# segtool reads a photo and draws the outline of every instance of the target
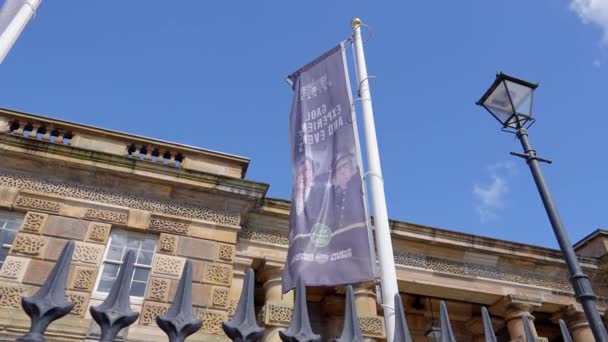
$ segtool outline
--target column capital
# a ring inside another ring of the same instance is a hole
[[[253,263],[253,259],[249,257],[245,257],[237,256],[234,259],[233,267],[233,271],[234,277],[241,278],[239,279],[244,279],[245,275],[245,274],[249,268],[252,268]]]
[[[542,300],[535,298],[526,296],[514,295],[506,295],[489,307],[489,311],[494,315],[501,316],[506,320],[510,320],[516,318],[520,318],[524,314],[530,314],[541,306],[542,306]]]
[[[590,326],[589,325],[582,306],[578,303],[575,303],[564,307],[560,310],[554,313],[551,317],[551,322],[558,323],[559,319],[563,319],[570,331]]]

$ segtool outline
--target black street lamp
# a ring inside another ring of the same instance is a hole
[[[603,342],[608,342],[608,336],[603,324],[596,306],[596,299],[588,276],[583,273],[573,248],[568,238],[550,194],[538,162],[552,162],[539,157],[529,143],[527,129],[535,122],[532,116],[533,94],[538,85],[499,72],[491,86],[476,104],[482,106],[501,123],[503,131],[515,133],[524,150],[524,154],[511,152],[511,154],[525,159],[530,168],[538,190],[564,257],[571,276],[570,281],[574,290],[577,301],[582,305],[596,341]]]

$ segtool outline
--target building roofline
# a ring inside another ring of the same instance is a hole
[[[0,113],[2,113],[23,118],[43,121],[65,126],[70,126],[77,130],[100,134],[111,137],[125,139],[134,139],[151,144],[160,144],[185,151],[199,154],[203,154],[209,157],[226,160],[228,159],[242,166],[242,176],[244,179],[250,160],[249,158],[236,155],[198,147],[190,145],[172,142],[168,141],[114,130],[97,127],[65,120],[53,118],[43,115],[29,113],[14,109],[0,107]]]
[[[573,245],[573,248],[576,250],[580,248],[581,248],[588,243],[593,239],[600,235],[608,235],[608,230],[599,228],[601,229],[597,229],[584,237]]]

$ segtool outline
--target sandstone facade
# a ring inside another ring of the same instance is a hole
[[[0,173],[0,211],[21,223],[0,270],[0,339],[11,339],[29,329],[29,319],[20,308],[20,297],[29,295],[42,284],[68,239],[77,241],[68,281],[66,300],[76,304],[70,315],[53,323],[48,330],[49,341],[83,341],[94,337],[98,330],[87,309],[102,302],[104,284],[117,264],[114,255],[130,247],[138,250],[140,294],[132,296],[132,307],[141,313],[139,320],[120,335],[127,341],[165,341],[166,337],[156,325],[154,317],[165,312],[171,303],[185,260],[193,261],[193,299],[196,315],[205,321],[201,330],[191,337],[191,341],[226,341],[220,323],[233,315],[239,297],[245,270],[251,267],[256,271],[256,304],[259,322],[266,327],[265,341],[278,341],[278,331],[288,326],[293,310],[293,293],[281,294],[281,274],[287,251],[288,202],[265,197],[269,185],[245,179],[248,159],[9,110],[0,110],[0,153],[3,163]],[[425,333],[432,320],[438,318],[438,299],[446,300],[458,341],[483,341],[480,309],[482,305],[490,309],[500,341],[519,340],[523,333],[519,317],[531,313],[539,340],[551,340],[559,336],[558,318],[565,319],[576,341],[589,341],[590,331],[568,281],[567,270],[559,251],[395,221],[391,224],[400,289],[409,324],[416,341],[426,341]],[[326,338],[340,334],[344,305],[344,288],[308,288],[308,300],[313,328]],[[597,231],[576,245],[583,267],[593,279],[600,306],[604,311],[607,299],[608,233]],[[362,329],[369,340],[385,340],[381,306],[376,303],[376,288],[372,283],[355,285],[356,304]]]

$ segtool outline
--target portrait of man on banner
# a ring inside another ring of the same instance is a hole
[[[290,76],[294,91],[290,123],[290,142],[292,149],[292,191],[288,255],[283,278],[283,290],[287,291],[295,286],[296,278],[301,277],[306,285],[331,286],[360,282],[374,279],[368,227],[368,217],[365,205],[359,151],[356,138],[355,120],[344,58],[344,47],[339,45]]]

